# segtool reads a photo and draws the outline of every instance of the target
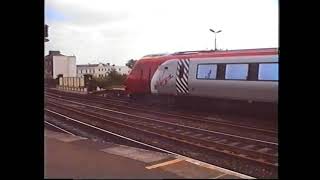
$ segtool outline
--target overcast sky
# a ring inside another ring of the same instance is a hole
[[[214,49],[214,34],[208,29],[223,30],[217,36],[217,49],[238,49],[278,47],[278,34],[279,30],[278,13],[278,1],[274,0],[45,0],[45,22],[49,27],[49,42],[45,43],[45,55],[50,50],[58,50],[65,55],[76,55],[78,64],[108,62],[118,65],[123,65],[130,59],[138,59],[147,54],[172,52],[188,50]]]

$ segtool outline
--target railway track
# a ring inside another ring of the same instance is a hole
[[[190,113],[185,111],[181,111],[176,108],[175,107],[173,111],[172,108],[165,107],[163,106],[159,107],[152,105],[147,105],[144,103],[139,102],[139,103],[133,100],[125,98],[121,98],[114,96],[107,95],[106,97],[97,95],[90,95],[92,94],[84,95],[80,95],[76,93],[62,92],[62,91],[50,89],[46,92],[51,92],[55,94],[65,95],[73,97],[79,97],[93,100],[99,100],[104,102],[118,105],[127,106],[129,105],[134,108],[139,109],[148,109],[149,111],[160,112],[166,111],[166,114],[171,114],[177,116],[192,118],[196,118],[204,120],[207,120],[210,124],[210,121],[213,121],[223,123],[231,124],[230,122],[218,117],[214,118],[210,117],[210,119],[206,119],[208,115],[209,116],[213,116],[210,114],[202,112],[201,113],[195,112]],[[246,126],[251,127],[258,129],[260,128],[257,125],[253,126],[251,120],[248,121],[249,117],[241,118],[237,117],[228,116],[227,119],[231,119],[231,117],[232,117],[233,122],[231,123],[234,125]],[[276,123],[275,125],[273,119],[271,124],[268,119],[268,121],[259,122],[259,124],[265,124],[259,129],[263,129],[271,131],[275,133],[277,133]],[[269,127],[268,129],[265,127]],[[222,114],[218,115],[221,116]]]
[[[134,137],[145,142],[171,149],[177,149],[183,153],[211,163],[218,164],[225,167],[259,177],[272,177],[277,176],[277,143],[259,141],[248,138],[217,133],[170,123],[157,121],[150,119],[140,118],[127,114],[119,114],[119,112],[113,112],[82,104],[75,102],[47,97],[46,104],[48,109],[56,111],[80,119],[84,122],[102,128],[124,134],[130,137]],[[244,170],[238,167],[247,167]]]
[[[170,112],[174,114],[178,114],[184,116],[189,116],[197,118],[199,117],[202,118],[206,116],[212,116],[214,111],[215,116],[214,120],[225,121],[222,119],[227,119],[240,120],[241,118],[240,124],[243,124],[243,121],[248,122],[252,125],[252,122],[246,120],[251,119],[260,119],[259,125],[264,122],[263,128],[269,126],[271,130],[276,131],[277,128],[275,112],[271,113],[262,112],[261,113],[251,113],[255,111],[253,108],[248,108],[240,110],[244,106],[246,106],[246,104],[237,107],[227,107],[231,111],[221,110],[224,108],[219,109],[221,103],[222,107],[224,103],[216,100],[212,100],[218,102],[214,103],[219,106],[214,106],[209,109],[208,110],[208,106],[203,107],[201,104],[206,104],[206,102],[195,102],[199,103],[200,107],[196,106],[189,107],[184,105],[194,102],[191,98],[187,103],[187,101],[181,102],[178,100],[177,104],[174,103],[168,106],[169,101],[166,103],[162,102],[152,101],[152,98],[144,100],[142,99],[131,99],[125,96],[119,96],[112,94],[89,94],[89,96],[96,96],[102,99],[110,99],[121,102],[128,101],[135,104],[135,106],[142,106],[147,107],[152,106],[156,109],[161,110],[165,109]],[[231,112],[232,116],[231,117],[229,113],[226,117],[226,114]],[[265,107],[267,109],[271,107]],[[193,113],[189,113],[190,110]]]
[[[106,102],[102,99],[97,99],[89,97],[76,95],[74,96],[68,97],[63,94],[55,94],[49,93],[45,96],[53,98],[62,98],[62,96],[64,100],[70,100],[84,103],[84,104],[102,108],[106,110],[115,111],[119,111],[128,113],[132,115],[135,115],[141,118],[148,118],[155,119],[176,124],[179,124],[187,126],[191,126],[197,128],[224,133],[245,136],[252,139],[260,139],[271,142],[277,144],[277,132],[272,130],[253,127],[252,126],[236,124],[228,122],[224,122],[219,120],[207,120],[202,117],[190,117],[169,113],[167,113],[151,110],[144,108],[144,109],[122,104],[121,105],[117,104],[111,100]]]
[[[274,124],[264,121],[263,122],[259,121],[259,125],[253,125],[251,119],[247,117],[246,118],[232,117],[232,123],[230,121],[223,118],[215,117],[210,117],[210,119],[206,119],[213,114],[193,112],[192,113],[183,111],[184,112],[177,111],[177,109],[173,110],[169,108],[152,106],[153,107],[141,103],[137,103],[133,100],[120,98],[112,96],[107,96],[107,98],[102,96],[94,95],[80,95],[82,94],[64,92],[51,89],[47,91],[47,94],[56,95],[60,95],[70,97],[85,99],[89,100],[93,100],[100,103],[104,103],[104,105],[111,105],[115,106],[116,105],[122,108],[127,108],[130,106],[131,109],[140,111],[144,110],[146,112],[157,114],[163,114],[195,120],[196,119],[203,121],[201,122],[212,123],[210,122],[235,126],[244,126],[248,128],[260,130],[267,131],[276,135],[277,135],[277,129]],[[231,119],[229,117],[226,119]],[[163,112],[165,109],[165,113]],[[249,121],[246,119],[250,119]]]
[[[133,145],[139,148],[142,148],[155,151],[167,153],[176,157],[176,158],[183,159],[185,160],[199,165],[199,164],[203,165],[207,167],[211,167],[215,169],[219,169],[222,172],[224,172],[231,175],[238,176],[239,178],[248,179],[254,179],[254,177],[253,177],[233,171],[223,168],[201,161],[193,159],[189,157],[187,157],[181,154],[178,154],[174,152],[161,148],[139,141],[133,139],[104,129],[89,124],[70,117],[64,115],[59,113],[45,108],[45,110],[44,108],[46,114],[51,114],[56,117],[57,117],[61,120],[63,119],[73,123],[84,127],[88,129],[94,130],[96,132],[105,133],[103,134],[108,134],[108,137],[113,136],[119,139],[121,139],[127,142],[129,142],[129,144]]]

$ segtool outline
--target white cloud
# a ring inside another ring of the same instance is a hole
[[[46,53],[49,50],[59,50],[65,54],[76,54],[78,64],[96,61],[107,61],[111,63],[120,64],[124,65],[126,61],[132,58],[137,59],[146,54],[164,52],[170,52],[186,50],[211,49],[214,48],[214,34],[209,31],[209,27],[217,30],[220,29],[223,31],[217,35],[217,48],[230,49],[257,48],[270,47],[278,47],[278,6],[277,1],[269,0],[187,0],[84,0],[46,0],[46,9],[50,8],[64,17],[64,20],[55,20],[47,15],[46,22],[49,26],[49,36],[50,42],[46,43]]]

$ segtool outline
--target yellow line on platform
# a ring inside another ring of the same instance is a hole
[[[146,169],[152,169],[157,168],[163,166],[170,165],[168,164],[173,164],[184,160],[182,159],[175,159],[173,160],[172,160],[161,163],[150,166],[147,166]]]

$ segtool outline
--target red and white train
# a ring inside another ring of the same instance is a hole
[[[278,60],[279,50],[276,48],[265,48],[263,49],[253,49],[220,51],[189,51],[170,54],[165,54],[144,56],[143,58],[137,61],[128,77],[126,81],[126,92],[131,95],[146,94],[153,94],[175,96],[199,97],[232,100],[242,100],[252,102],[257,102],[278,103]]]

